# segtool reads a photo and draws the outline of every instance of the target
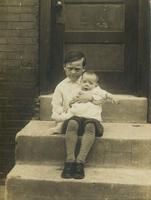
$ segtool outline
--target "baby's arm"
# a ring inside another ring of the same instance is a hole
[[[106,99],[112,102],[113,103],[118,104],[120,102],[116,99],[117,98],[110,93],[107,93],[106,95]]]
[[[101,105],[105,102],[107,101],[111,101],[112,103],[116,103],[117,105],[118,101],[111,93],[110,93],[105,90],[101,89],[98,85],[94,91],[92,96],[92,100],[93,104],[97,105]]]

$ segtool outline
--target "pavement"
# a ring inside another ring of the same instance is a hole
[[[0,200],[4,200],[4,185],[0,185]]]

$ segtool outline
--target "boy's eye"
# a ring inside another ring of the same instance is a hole
[[[77,72],[81,70],[80,68],[75,68],[75,72],[76,70]]]
[[[70,68],[72,67],[66,69],[70,71],[75,70],[77,72],[78,72],[82,69],[80,68]]]
[[[91,85],[94,83],[90,82],[88,83]]]

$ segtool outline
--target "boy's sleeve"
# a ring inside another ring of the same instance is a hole
[[[63,102],[62,95],[62,94],[59,88],[57,86],[53,94],[52,99],[51,106],[52,104],[52,117],[51,115],[52,119],[57,120],[59,114],[60,115],[63,111],[63,104],[62,100]]]

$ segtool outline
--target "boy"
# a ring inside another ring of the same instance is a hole
[[[114,103],[115,101],[112,95],[106,91],[100,88],[100,90],[99,92],[97,88],[99,79],[96,73],[95,73],[91,71],[85,71],[82,75],[80,85],[81,85],[81,89],[78,91],[77,89],[77,96],[72,99],[69,103],[67,110],[60,114],[55,120],[59,122],[64,121],[74,116],[82,117],[87,118],[91,118],[95,119],[100,122],[102,121],[101,112],[102,114],[102,106],[100,105],[100,101],[102,98],[102,104],[105,100],[109,100],[113,102]],[[78,101],[78,95],[81,95],[86,93],[89,92],[90,92],[92,96],[95,96],[95,99],[99,98],[99,101],[95,100],[83,103]],[[59,127],[58,125],[58,129],[59,131]]]
[[[63,125],[63,133],[65,134],[65,138],[66,154],[67,154],[65,164],[64,162],[64,167],[63,171],[61,175],[62,178],[70,178],[81,179],[85,177],[84,170],[84,164],[88,154],[95,140],[95,136],[103,136],[103,129],[102,125],[98,122],[91,120],[82,120],[78,117],[74,117],[65,121]],[[64,64],[64,70],[67,77],[62,82],[58,84],[54,92],[52,100],[52,118],[59,122],[63,120],[58,120],[61,114],[66,112],[71,104],[75,101],[80,103],[85,103],[89,102],[100,105],[102,101],[102,95],[92,95],[91,91],[79,94],[78,95],[77,90],[79,92],[81,88],[81,81],[82,75],[85,70],[86,63],[86,59],[84,54],[80,52],[71,52],[66,53]],[[82,136],[81,140],[81,144],[80,151],[77,157],[75,159],[75,152],[78,139],[78,136]],[[102,90],[97,86],[95,88],[97,94],[101,94]],[[74,99],[75,97],[76,95],[76,99]]]

